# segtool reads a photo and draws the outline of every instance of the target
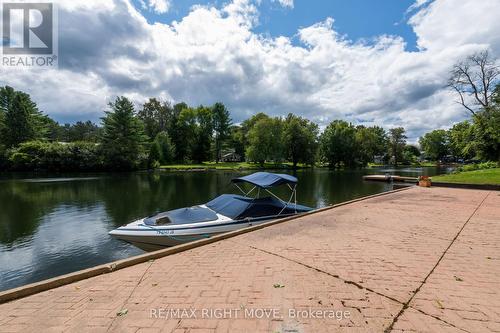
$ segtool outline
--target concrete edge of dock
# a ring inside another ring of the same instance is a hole
[[[402,188],[362,197],[340,203],[317,209],[313,211],[306,213],[245,228],[204,239],[148,253],[143,254],[101,265],[44,280],[30,284],[0,292],[0,304],[22,298],[72,283],[100,275],[109,273],[138,264],[161,258],[216,242],[250,232],[303,217],[360,201],[391,194],[406,190],[414,186],[408,186]]]

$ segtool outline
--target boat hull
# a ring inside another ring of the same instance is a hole
[[[109,234],[118,239],[129,243],[145,251],[153,251],[189,242],[208,238],[223,233],[233,231],[247,227],[264,223],[286,217],[287,216],[277,216],[263,218],[242,220],[240,221],[218,221],[210,223],[197,223],[193,225],[188,225],[180,226],[175,228],[171,227],[153,227],[142,224],[142,220],[137,221],[126,226],[111,231]]]

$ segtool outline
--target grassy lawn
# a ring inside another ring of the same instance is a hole
[[[404,164],[400,164],[397,166],[404,167],[434,167],[438,165],[436,162],[420,162],[422,163]],[[372,163],[368,163],[368,167],[378,167],[391,166],[388,164],[382,164]]]
[[[432,181],[443,182],[457,183],[480,184],[500,184],[500,168],[496,168],[492,169],[488,169],[480,170],[473,171],[461,172],[454,174],[435,176],[432,177]]]
[[[246,162],[222,162],[218,163],[212,162],[204,162],[200,164],[186,164],[168,165],[160,166],[159,169],[170,170],[190,170],[194,169],[215,170],[228,170],[247,169],[251,170],[264,169],[291,169],[293,164],[289,163],[276,164],[272,163],[266,163],[262,166],[259,164],[250,163]],[[305,166],[300,164],[297,167],[302,168]]]

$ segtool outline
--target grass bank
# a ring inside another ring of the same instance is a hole
[[[243,162],[222,162],[218,163],[212,162],[204,162],[199,164],[186,164],[166,165],[158,167],[161,170],[179,170],[183,171],[196,170],[253,170],[276,169],[291,169],[293,168],[291,163],[282,163],[278,164],[272,163],[266,163],[263,165],[253,163]],[[296,167],[301,168],[306,168],[307,166],[300,164]]]
[[[432,176],[432,181],[441,182],[457,183],[472,184],[487,184],[496,185],[500,184],[500,168],[493,168],[491,169],[487,169],[471,171],[462,172],[444,175],[436,176]]]
[[[398,164],[399,167],[435,167],[439,165],[438,163],[434,162],[423,162],[419,163],[403,164]],[[368,163],[368,167],[382,167],[391,166],[390,164],[370,163]]]

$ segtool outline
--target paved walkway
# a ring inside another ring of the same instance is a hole
[[[379,332],[387,331],[450,332],[500,332],[500,192],[437,188],[413,188],[409,190],[357,202],[211,244],[153,261],[137,265],[0,305],[0,332],[114,331],[119,332]]]

